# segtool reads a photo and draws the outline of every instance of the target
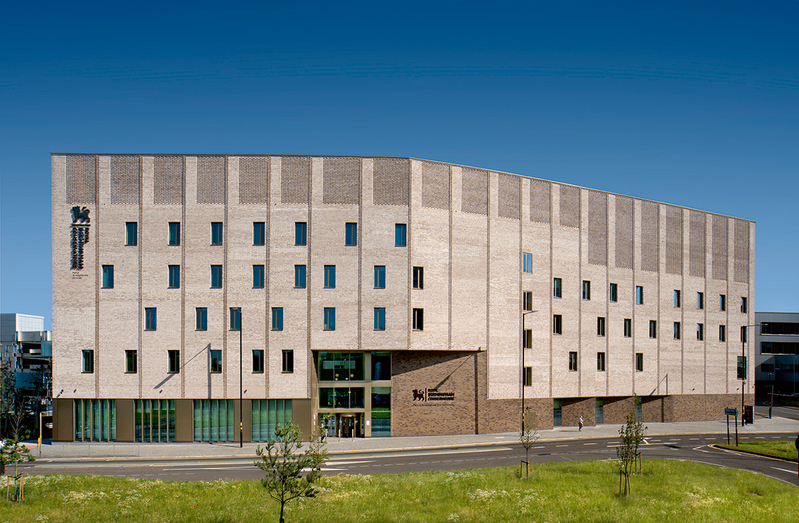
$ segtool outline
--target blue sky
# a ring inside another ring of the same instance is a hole
[[[50,152],[331,154],[411,156],[522,174],[756,220],[756,311],[799,311],[799,201],[799,31],[799,2],[490,2],[331,2],[176,3],[124,2],[5,2],[0,9],[0,303],[1,311],[51,316]]]

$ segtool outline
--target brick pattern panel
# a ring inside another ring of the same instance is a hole
[[[323,204],[360,204],[360,171],[361,163],[360,159],[356,158],[329,157],[324,159],[323,196]]]
[[[592,426],[596,425],[596,399],[592,397],[590,398],[570,398],[562,399],[562,426],[578,426],[578,418],[583,415],[584,425],[588,426]]]
[[[580,204],[580,189],[576,187],[561,185],[560,188],[560,226],[579,228],[580,224],[581,205]]]
[[[66,204],[94,204],[96,201],[96,157],[88,155],[71,155],[66,157]]]
[[[633,199],[626,197],[616,197],[615,202],[615,267],[620,268],[633,269]]]
[[[750,242],[749,235],[749,223],[743,220],[736,219],[734,233],[734,281],[740,283],[749,283],[749,246]]]
[[[141,184],[140,173],[140,156],[112,156],[110,168],[111,180],[111,204],[139,204],[139,189]]]
[[[723,216],[713,215],[712,220],[712,279],[727,280],[728,276],[728,218]]]
[[[310,157],[283,157],[281,169],[281,202],[285,204],[308,204],[309,198],[311,159]]]
[[[740,413],[741,399],[741,394],[694,394],[692,395],[675,395],[664,398],[665,422],[678,421],[701,421],[720,420],[725,418],[724,408],[737,408]],[[745,400],[746,405],[754,405],[754,395],[747,394]]]
[[[373,205],[392,205],[409,206],[410,181],[410,163],[409,159],[391,158],[375,158],[373,169]]]
[[[269,175],[270,157],[241,157],[239,160],[239,204],[268,204]]]
[[[449,165],[429,162],[422,162],[422,207],[449,210],[451,198],[450,193],[450,170]]]
[[[603,424],[612,424],[625,423],[628,415],[634,411],[634,397],[609,397],[603,399]]]
[[[682,262],[683,258],[682,241],[682,209],[671,207],[667,207],[666,216],[666,272],[669,274],[682,274]]]
[[[500,217],[509,218],[519,220],[521,212],[520,191],[521,178],[519,176],[504,174],[499,174],[498,183],[498,213]]]
[[[197,158],[197,204],[225,204],[226,179],[225,174],[225,158],[220,156],[202,156]]]
[[[606,266],[607,264],[608,221],[607,210],[607,193],[595,191],[589,191],[588,248],[588,264]]]
[[[486,171],[466,168],[462,169],[462,212],[487,215],[488,211],[488,176]]]
[[[643,201],[641,205],[641,270],[656,272],[659,270],[660,238],[659,215],[660,205],[654,202]]]
[[[179,156],[155,156],[153,165],[154,173],[154,204],[180,205],[183,203],[184,183],[184,178],[183,174],[184,166],[184,158]]]
[[[551,219],[551,188],[552,184],[547,181],[532,179],[530,185],[530,219],[534,222],[550,224]]]
[[[690,211],[690,228],[689,251],[689,272],[690,276],[701,277],[705,277],[706,229],[706,214],[699,211]]]

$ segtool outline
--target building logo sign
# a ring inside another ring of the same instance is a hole
[[[455,401],[455,392],[441,392],[436,389],[431,389],[425,388],[423,389],[413,389],[413,400],[414,404],[446,404]]]
[[[90,210],[86,207],[73,206],[71,210],[72,222],[70,230],[71,240],[71,270],[82,270],[84,267],[83,259],[84,255],[84,245],[89,242],[89,236],[90,220],[89,216]]]

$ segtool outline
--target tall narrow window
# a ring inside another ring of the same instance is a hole
[[[137,350],[125,350],[125,372],[131,374],[137,373]]]
[[[336,265],[324,265],[324,288],[336,288]]]
[[[635,360],[636,371],[641,372],[642,372],[644,368],[643,361],[643,353],[636,353],[636,362]]]
[[[649,337],[655,339],[653,338],[657,338],[657,321],[655,320],[650,320],[649,323]]]
[[[82,350],[82,373],[94,373],[94,350]]]
[[[597,317],[597,335],[600,336],[605,336],[606,318],[604,317]]]
[[[145,308],[145,330],[156,330],[157,326],[157,308],[152,307],[150,308]]]
[[[264,351],[259,349],[252,351],[252,373],[264,373]]]
[[[211,222],[211,245],[223,245],[223,222]]]
[[[295,265],[295,280],[294,284],[295,288],[306,288],[306,265]]]
[[[374,307],[374,331],[385,331],[385,307]]]
[[[412,317],[412,326],[413,330],[419,331],[423,330],[424,324],[424,309],[420,308],[414,308],[412,311],[413,316]]]
[[[743,313],[747,313],[748,311],[748,301],[747,297],[741,297],[741,312]]]
[[[329,331],[335,330],[336,324],[336,309],[331,307],[325,307],[324,310],[324,318],[323,329]]]
[[[612,302],[617,302],[618,300],[618,284],[616,283],[610,283],[609,286],[609,301]]]
[[[722,294],[720,295],[719,296],[719,310],[722,311],[726,311],[726,295]]]
[[[173,246],[180,245],[181,241],[181,226],[180,222],[169,222],[168,237],[168,245]]]
[[[532,329],[524,329],[523,332],[524,335],[523,340],[523,348],[527,349],[531,349],[532,347]]]
[[[241,312],[241,308],[237,307],[232,307],[229,309],[230,315],[230,331],[236,331],[241,330],[241,319],[242,321]]]
[[[740,332],[740,341],[745,344],[748,340],[747,332],[747,328],[746,326],[742,326]]]
[[[681,294],[680,290],[674,290],[673,297],[673,303],[674,307],[681,307]]]
[[[138,233],[137,232],[137,222],[126,222],[126,238],[125,245],[132,246],[136,246],[137,244]]]
[[[702,292],[697,292],[697,309],[704,309],[704,293]]]
[[[746,361],[746,356],[737,356],[737,379],[742,379],[740,380],[746,379],[746,373],[747,368]]]
[[[220,350],[210,350],[210,373],[222,373],[222,368],[221,355],[222,351]]]
[[[103,280],[102,287],[105,288],[114,288],[114,265],[102,265],[102,276]]]
[[[628,318],[624,318],[624,337],[632,337],[632,319]]]
[[[677,340],[681,339],[681,327],[680,322],[674,322],[673,327],[673,338]]]
[[[357,246],[357,223],[349,222],[345,224],[345,246]]]
[[[698,341],[703,341],[704,337],[704,325],[701,323],[697,323],[696,337]]]
[[[413,289],[424,289],[424,267],[413,267],[413,273],[412,271],[413,281]]]
[[[523,374],[523,385],[526,387],[532,386],[532,367],[527,366],[529,367],[524,367]]]
[[[386,283],[385,272],[385,266],[376,265],[374,268],[374,288],[379,289],[384,289]]]
[[[253,265],[253,288],[264,288],[265,284],[265,265]]]
[[[533,309],[532,291],[523,291],[523,298],[522,307],[523,311],[531,312]]]
[[[307,222],[295,222],[295,246],[303,246],[307,245]]]
[[[405,247],[407,243],[407,224],[395,224],[395,247]]]
[[[257,246],[261,246],[265,245],[265,222],[253,222],[253,245]]]
[[[523,253],[523,259],[522,268],[524,273],[533,273],[533,261],[531,253]]]
[[[726,341],[726,325],[719,325],[719,341],[724,342]]]
[[[591,298],[591,282],[587,280],[583,280],[582,285],[582,299],[585,300],[590,300]]]
[[[211,265],[211,288],[222,288],[222,275],[223,277],[222,269],[222,265]]]
[[[180,350],[168,350],[168,373],[178,373],[180,369]]]
[[[604,352],[597,352],[597,371],[604,372],[605,370],[605,359],[606,353]]]
[[[169,288],[180,288],[180,265],[168,265],[168,284]]]
[[[196,330],[201,331],[207,331],[207,307],[196,307]]]
[[[639,304],[643,304],[644,302],[644,291],[643,286],[636,286],[636,303]]]
[[[562,334],[562,315],[555,314],[557,315],[553,315],[553,333],[556,334]]]
[[[293,350],[282,350],[282,373],[293,373],[294,361]]]
[[[575,351],[571,351],[573,352],[569,352],[569,371],[577,371],[578,367],[577,366],[577,352]]]
[[[554,278],[553,281],[553,297],[557,298],[561,298],[562,296],[562,279],[560,278]]]
[[[272,320],[271,329],[274,331],[283,331],[283,307],[272,307]]]

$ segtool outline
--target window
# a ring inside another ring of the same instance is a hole
[[[704,293],[702,292],[697,292],[697,309],[704,309]]]
[[[196,330],[201,331],[207,331],[207,307],[196,307]]]
[[[126,222],[126,236],[125,245],[130,246],[137,246],[137,222]]]
[[[600,336],[605,336],[606,317],[597,317],[597,335]]]
[[[169,230],[168,245],[173,246],[180,245],[181,239],[181,226],[180,222],[169,222]]]
[[[102,265],[102,288],[114,288],[114,265]]]
[[[295,222],[295,246],[303,246],[307,245],[307,222]]]
[[[345,246],[357,246],[357,223],[349,222],[345,224]]]
[[[597,371],[603,372],[606,370],[605,367],[605,361],[606,353],[604,352],[597,352]]]
[[[265,265],[253,265],[253,288],[264,288],[265,282]]]
[[[82,350],[82,373],[94,373],[94,350]]]
[[[222,265],[211,265],[211,288],[222,288]]]
[[[295,280],[294,284],[295,288],[306,288],[306,265],[295,265]]]
[[[412,311],[412,329],[420,331],[423,330],[424,322],[424,310],[420,308],[414,308]]]
[[[526,349],[531,349],[532,347],[532,329],[524,329],[523,332],[523,348]]]
[[[260,350],[252,350],[252,373],[264,373],[264,351],[259,349]]]
[[[523,253],[523,273],[533,273],[533,262],[531,253]]]
[[[644,293],[643,286],[636,286],[636,303],[639,304],[643,304],[644,302]]]
[[[609,288],[609,301],[612,302],[617,302],[618,300],[618,284],[616,283],[610,283]]]
[[[145,330],[156,330],[157,324],[157,308],[151,307],[153,308],[145,308]]]
[[[624,337],[632,337],[632,320],[628,318],[624,318]]]
[[[178,373],[180,368],[180,350],[168,350],[168,373]]]
[[[180,265],[168,265],[168,284],[169,288],[180,288]]]
[[[719,325],[719,341],[724,342],[726,341],[726,325]]]
[[[562,279],[560,278],[554,278],[553,283],[553,297],[557,298],[561,298],[562,296]]]
[[[283,331],[283,307],[272,307],[272,324],[271,329],[274,331]]]
[[[265,222],[253,222],[253,245],[257,246],[261,246],[265,245]]]
[[[577,352],[569,352],[569,371],[577,371]]]
[[[413,281],[413,289],[424,289],[424,271],[423,267],[413,267],[413,273],[412,271]]]
[[[654,339],[657,338],[657,321],[655,320],[650,320],[649,323],[649,337]]]
[[[726,295],[721,294],[723,295],[719,295],[719,310],[722,311],[726,311]]]
[[[231,331],[241,331],[242,312],[240,307],[231,307],[229,310],[230,315],[230,319],[229,323]]]
[[[532,367],[524,367],[523,376],[523,386],[527,387],[532,386]]]
[[[523,300],[522,307],[523,311],[530,312],[532,311],[532,291],[523,291]]]
[[[221,350],[210,350],[210,373],[221,373],[222,371],[221,354]]]
[[[760,371],[766,373],[770,373],[774,372],[774,364],[768,364],[764,363],[760,365]]]
[[[703,341],[704,337],[704,325],[701,323],[697,323],[696,337],[698,341]]]
[[[406,247],[407,237],[406,239],[407,228],[406,224],[395,224],[395,247]]]
[[[746,326],[742,326],[740,332],[740,339],[742,343],[744,343],[748,341],[747,332],[747,328]]]
[[[746,379],[746,356],[737,356],[737,378],[742,380]],[[783,366],[783,370],[786,370]]]
[[[680,322],[674,322],[673,327],[673,338],[677,340],[681,339],[680,328]]]
[[[585,300],[590,300],[591,298],[591,282],[585,279],[582,283],[582,299]]]
[[[636,353],[636,360],[635,364],[636,368],[636,371],[641,372],[643,371],[643,353]]]
[[[379,266],[375,265],[374,268],[374,287],[377,289],[385,289],[385,266]]]
[[[680,290],[674,290],[673,297],[673,303],[674,307],[681,307],[681,294]]]
[[[293,350],[282,350],[282,373],[293,373],[294,361]]]
[[[326,307],[328,308],[324,308],[324,320],[323,329],[330,331],[335,330],[335,320],[336,314],[335,316],[336,309],[331,307]]]
[[[125,372],[133,374],[137,373],[137,350],[125,350]]]
[[[385,331],[385,307],[374,307],[374,331]]]
[[[562,315],[553,315],[553,333],[556,334],[562,334]]]
[[[741,304],[740,308],[742,313],[747,313],[748,311],[748,303],[747,297],[741,297]]]
[[[324,265],[324,288],[336,288],[336,265]]]
[[[223,245],[223,222],[211,222],[211,245]]]

